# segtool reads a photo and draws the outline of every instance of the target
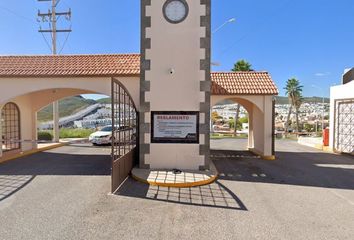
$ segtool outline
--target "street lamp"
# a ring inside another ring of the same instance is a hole
[[[222,24],[213,31],[212,34],[214,34],[224,27],[226,25],[230,23],[236,22],[236,18],[232,18],[230,19],[229,19]],[[211,62],[211,65],[214,66],[220,66],[220,63],[218,62]]]
[[[322,131],[324,128],[324,101],[325,103],[324,98],[324,92],[322,88],[318,86],[314,85],[312,85],[312,87],[317,89],[321,91],[322,93]]]
[[[214,34],[224,27],[226,25],[230,23],[232,23],[236,21],[236,18],[232,18],[226,21],[218,27],[211,33]]]

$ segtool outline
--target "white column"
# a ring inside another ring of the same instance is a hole
[[[334,137],[335,131],[335,113],[336,115],[335,108],[335,102],[334,95],[335,87],[331,87],[330,94],[330,130],[329,143],[329,147],[333,152],[335,149],[335,135]]]
[[[53,102],[53,130],[54,140],[55,142],[59,142],[59,103],[60,102],[57,101]]]
[[[266,156],[272,156],[272,136],[273,138],[272,127],[273,122],[272,119],[272,96],[265,96],[264,99],[264,146],[263,155]]]
[[[248,121],[249,125],[248,130],[248,149],[253,148],[254,148],[254,138],[253,121],[253,107],[252,105],[252,110],[248,112],[249,119]]]
[[[2,133],[2,119],[1,115],[2,117],[1,111],[2,113],[2,105],[0,105],[0,159],[2,156],[2,143],[3,145],[2,140],[3,142]]]
[[[37,148],[38,133],[37,130],[37,113],[38,112],[34,111],[32,113],[32,140],[34,140],[32,144],[32,148],[35,149]]]

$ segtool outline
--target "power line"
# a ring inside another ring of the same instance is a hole
[[[14,11],[10,9],[3,6],[0,6],[0,10],[1,9],[7,12],[12,14],[17,17],[32,23],[34,23],[40,27],[40,24],[32,19],[17,13],[17,12]],[[51,48],[46,38],[43,33],[41,34],[46,44],[50,51],[51,51]]]
[[[65,46],[69,37],[71,32],[68,32],[65,39],[63,44],[59,52],[60,55]]]
[[[249,28],[252,29],[245,34],[239,38],[234,42],[226,48],[219,53],[220,56],[222,56],[227,53],[228,53],[232,52],[230,50],[234,48],[238,42],[242,41],[243,40],[249,36],[250,34],[254,34],[255,32],[254,28]],[[293,0],[286,0],[279,6],[278,6],[271,16],[272,17],[265,21],[263,21],[263,24],[259,24],[263,27],[267,24],[274,18],[276,17],[277,13],[284,8],[287,4],[291,2]]]
[[[49,28],[48,29],[44,29],[40,28],[38,31],[43,34],[46,33],[50,33],[52,40],[52,54],[55,55],[57,54],[57,33],[65,33],[63,32],[70,33],[71,31],[71,25],[69,29],[57,29],[57,23],[60,16],[65,16],[65,17],[69,22],[71,18],[71,11],[70,7],[69,10],[65,12],[57,12],[56,9],[57,5],[59,4],[60,0],[37,0],[40,2],[51,2],[51,10],[48,10],[48,12],[42,12],[38,10],[38,17],[39,21],[46,22],[50,23],[49,24]],[[67,39],[69,35],[68,33],[67,37]],[[67,40],[66,38],[65,43]],[[65,44],[62,45],[65,46]]]

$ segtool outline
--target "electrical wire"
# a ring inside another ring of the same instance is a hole
[[[0,10],[1,9],[10,13],[13,14],[13,15],[30,22],[33,23],[34,23],[40,28],[41,28],[40,24],[32,19],[29,18],[20,14],[19,14],[16,12],[10,9],[3,6],[0,6]],[[46,43],[46,44],[50,51],[51,51],[51,48],[46,38],[42,32],[41,33],[41,34],[43,38]]]
[[[246,34],[245,34],[230,45],[219,53],[218,55],[222,56],[226,54],[229,54],[233,51],[229,51],[235,47],[237,43],[243,40],[249,36],[250,34],[254,34],[256,31],[255,32],[254,28],[249,28],[253,30],[248,31]],[[267,24],[274,18],[276,17],[277,13],[285,7],[288,6],[286,5],[292,1],[293,0],[287,0],[277,8],[274,12],[274,14],[271,14],[272,17],[265,21],[264,20],[262,24],[258,24],[261,25],[263,27]]]
[[[68,32],[65,39],[63,44],[59,52],[60,55],[65,46],[67,42],[71,32]],[[70,24],[70,28],[71,30],[71,26]]]

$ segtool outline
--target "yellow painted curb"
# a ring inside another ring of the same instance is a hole
[[[276,160],[276,156],[274,155],[269,156],[265,156],[261,154],[257,151],[253,149],[249,148],[249,151],[258,156],[264,160],[272,161]]]
[[[276,158],[273,154],[272,156],[261,156],[262,159],[271,161],[276,160]]]
[[[136,180],[137,181],[154,186],[168,187],[177,188],[186,188],[200,186],[207,185],[212,183],[216,181],[218,177],[218,175],[216,175],[212,177],[209,178],[211,179],[196,182],[184,183],[165,183],[149,181],[138,177],[133,174],[131,174],[132,178]]]
[[[58,143],[58,144],[41,148],[28,151],[19,153],[15,155],[11,156],[1,159],[0,160],[0,164],[6,162],[17,159],[23,157],[35,154],[36,153],[45,151],[53,149],[67,145],[69,143]]]

